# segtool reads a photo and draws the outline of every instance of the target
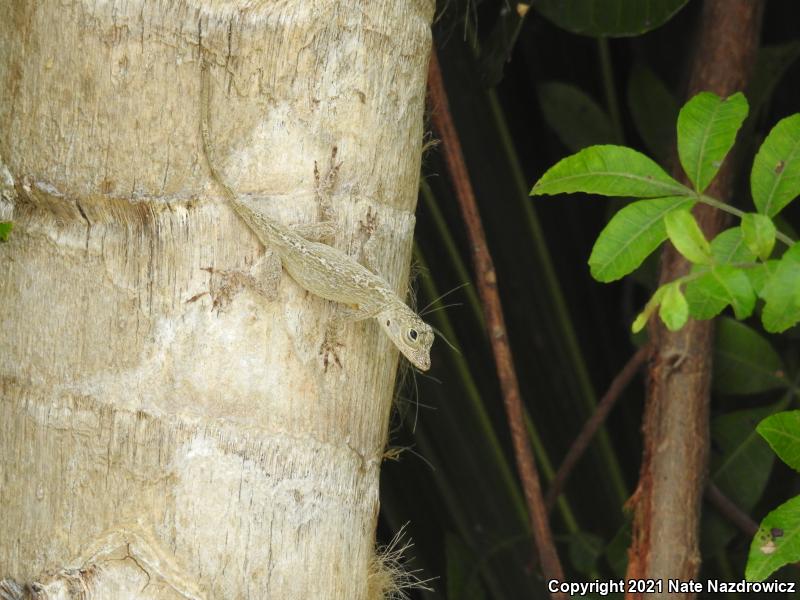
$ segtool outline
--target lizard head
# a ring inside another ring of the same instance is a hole
[[[434,340],[434,334],[432,328],[418,317],[413,311],[403,304],[399,304],[380,313],[377,318],[378,322],[395,345],[408,360],[422,371],[427,371],[430,367],[430,349]]]

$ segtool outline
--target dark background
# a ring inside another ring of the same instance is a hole
[[[637,348],[629,327],[653,290],[657,269],[657,255],[621,283],[599,284],[590,277],[587,261],[596,236],[623,201],[582,195],[529,198],[528,191],[546,169],[586,144],[617,142],[647,153],[671,171],[677,109],[682,106],[702,9],[701,0],[690,0],[662,25],[639,36],[601,38],[572,33],[548,20],[534,7],[521,22],[503,1],[466,2],[451,0],[438,6],[434,37],[454,117],[496,268],[511,342],[544,487],[607,386]],[[426,316],[459,350],[437,340],[430,374],[405,373],[399,388],[390,444],[407,450],[383,464],[379,539],[385,544],[405,525],[406,567],[436,590],[408,592],[412,597],[457,600],[543,598],[547,596],[535,558],[494,367],[476,295],[464,227],[439,147],[425,153],[418,213],[415,284],[419,308],[464,283],[441,302],[454,305]],[[602,434],[580,462],[551,521],[568,579],[582,581],[622,577],[625,568],[628,527],[623,505],[636,486],[641,453],[642,379],[640,375],[621,397]],[[712,475],[721,475],[726,492],[756,520],[799,491],[797,475],[773,457],[751,428],[780,401],[785,406],[797,402],[786,388],[764,385],[752,394],[730,393],[736,382],[722,380],[725,357],[719,356],[712,407]],[[744,164],[732,203],[750,208],[748,176],[754,150],[778,119],[800,111],[800,6],[794,1],[772,0],[765,5],[760,58],[747,93],[752,112],[736,143]],[[750,541],[705,504],[702,579],[742,580]],[[769,342],[782,359],[789,379],[797,372],[797,330],[781,336],[766,336],[755,318],[746,324]],[[575,106],[552,82],[568,83],[583,100]],[[787,231],[798,222],[797,206],[785,212]],[[777,576],[794,580],[799,571],[784,568]],[[747,377],[746,365],[735,364],[736,376]],[[610,4],[631,5],[624,0],[604,0]],[[612,112],[619,113],[619,127],[613,125]]]

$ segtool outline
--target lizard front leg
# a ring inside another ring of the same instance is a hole
[[[289,226],[290,230],[306,240],[330,244],[335,237],[337,230],[336,222],[332,220],[327,220],[314,223],[306,224],[300,224]]]
[[[335,303],[335,311],[334,316],[330,318],[327,324],[322,344],[318,353],[322,358],[324,371],[327,372],[329,365],[334,363],[341,368],[342,366],[338,351],[343,345],[340,341],[341,331],[342,327],[346,324],[374,317],[376,313],[373,311],[366,311],[357,307]]]

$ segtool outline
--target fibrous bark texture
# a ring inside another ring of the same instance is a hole
[[[209,177],[199,137],[201,52],[210,63],[212,133],[218,170],[243,199],[286,225],[316,221],[320,195],[331,201],[340,229],[334,243],[384,275],[401,292],[407,284],[419,168],[432,1],[281,0],[237,2],[220,0],[35,2],[11,0],[0,4],[0,218],[16,223],[10,241],[0,247],[0,578],[42,583],[42,597],[123,598],[193,598],[366,599],[378,507],[378,483],[398,353],[372,320],[346,327],[338,352],[341,364],[324,369],[319,352],[327,320],[337,307],[307,293],[285,277],[273,303],[243,288],[222,311],[211,311],[209,268],[245,271],[264,250],[224,202]],[[333,165],[337,178],[321,191],[314,164],[323,175]]]
[[[648,394],[643,426],[645,447],[638,488],[630,503],[635,510],[633,540],[629,553],[628,578],[663,579],[665,598],[694,598],[694,593],[667,593],[666,579],[692,580],[696,578],[700,569],[699,522],[702,496],[706,480],[709,442],[709,396],[713,333],[713,321],[690,321],[678,332],[668,332],[660,323],[653,323],[650,330],[654,342],[649,371]],[[706,0],[692,62],[688,98],[701,91],[711,91],[723,97],[744,89],[757,50],[763,4],[758,0]],[[706,193],[721,200],[730,199],[735,172],[735,157],[730,155]],[[668,244],[662,256],[661,282],[670,281],[687,273],[690,264]],[[709,206],[697,205],[695,215],[709,240],[723,228],[725,214]],[[643,594],[629,594],[627,598],[641,598]]]

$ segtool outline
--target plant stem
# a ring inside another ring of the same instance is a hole
[[[701,202],[733,215],[741,219],[746,213],[743,211],[731,205],[703,194],[697,194],[696,197]],[[791,246],[796,242],[782,232],[776,230],[776,238],[778,239],[788,246]]]

